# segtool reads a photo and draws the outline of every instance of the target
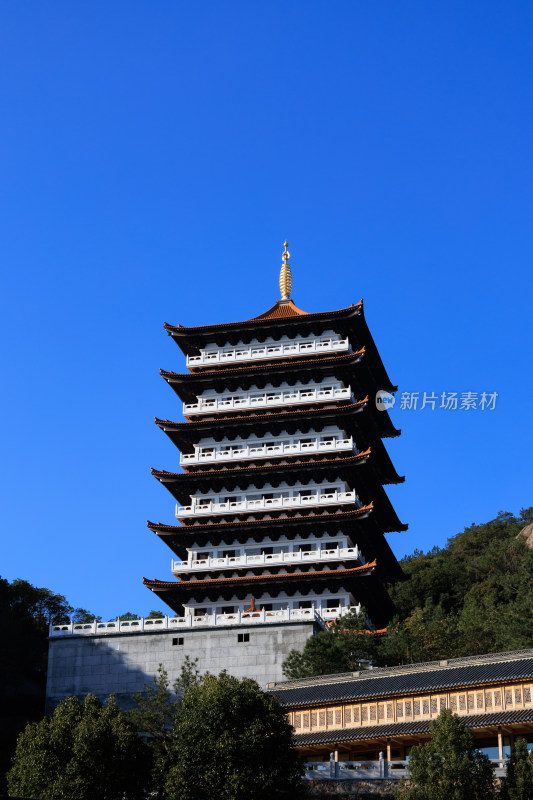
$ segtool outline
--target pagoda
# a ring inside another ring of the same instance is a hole
[[[406,529],[397,516],[383,487],[403,481],[396,472],[381,439],[398,436],[387,412],[376,407],[376,393],[394,391],[364,318],[363,302],[336,311],[308,313],[294,305],[288,247],[285,241],[280,278],[281,298],[266,312],[247,321],[189,327],[165,323],[165,329],[186,356],[187,373],[161,371],[161,375],[182,401],[185,422],[156,419],[156,423],[180,452],[180,472],[151,469],[154,476],[175,498],[177,525],[148,522],[148,526],[173,552],[171,581],[142,579],[176,614],[192,621],[227,625],[257,617],[264,621],[298,620],[310,615],[325,625],[353,608],[364,609],[371,629],[385,626],[394,611],[384,584],[398,579],[403,574],[383,534]]]

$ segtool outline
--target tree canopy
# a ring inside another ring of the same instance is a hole
[[[441,711],[438,718],[431,723],[431,740],[425,744],[413,747],[410,753],[409,770],[409,781],[402,780],[400,787],[396,793],[397,800],[491,800],[495,795],[492,763],[488,758],[475,749],[473,734],[459,718],[448,709]]]
[[[112,697],[105,706],[90,693],[81,703],[76,697],[68,697],[56,708],[51,718],[28,724],[18,741],[11,769],[7,775],[8,789],[11,794],[32,797],[45,797],[50,800],[139,800],[145,796],[146,779],[148,766],[148,752],[134,725],[126,719]]]
[[[283,664],[284,675],[290,679],[304,678],[324,674],[339,673],[364,668],[367,663],[376,656],[376,639],[367,629],[365,610],[360,613],[350,612],[332,625],[328,631],[322,631],[307,640],[302,652],[292,650]]]
[[[168,800],[278,800],[303,798],[302,771],[297,754],[292,744],[292,731],[279,700],[262,692],[255,681],[248,679],[239,680],[223,672],[218,678],[207,673],[197,685],[191,685],[186,691],[171,731],[171,764],[166,785]]]
[[[198,685],[201,679],[197,667],[197,659],[191,660],[187,655],[181,668],[180,675],[171,688],[168,674],[160,663],[152,684],[145,684],[144,690],[135,694],[133,698],[136,705],[127,715],[139,732],[147,741],[151,756],[150,784],[149,789],[152,798],[162,798],[166,796],[165,787],[171,756],[171,728],[180,710],[183,696],[190,687]]]
[[[503,780],[501,789],[500,800],[533,800],[533,752],[528,751],[527,743],[522,737],[515,740],[514,748],[508,761],[506,778]]]

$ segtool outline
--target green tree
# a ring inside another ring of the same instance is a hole
[[[169,800],[276,800],[303,798],[302,770],[292,743],[292,731],[279,700],[262,692],[255,681],[248,679],[239,680],[224,673],[217,677],[207,674],[198,685],[191,685],[185,692],[180,710],[172,727],[171,756],[172,765],[168,774],[167,791]]]
[[[425,744],[413,747],[410,753],[409,770],[410,774],[409,781],[402,780],[395,796],[403,800],[489,800],[495,796],[492,764],[488,758],[475,749],[473,734],[467,729],[462,721],[449,710],[443,710],[437,719],[431,723],[431,740]]]
[[[373,634],[367,630],[366,613],[351,611],[328,629],[308,639],[302,652],[291,650],[282,666],[284,675],[290,679],[304,678],[318,675],[347,672],[363,668],[375,657],[377,645]]]
[[[533,800],[533,752],[528,750],[526,741],[522,738],[518,738],[515,742],[514,748],[508,761],[506,778],[502,781],[501,800]]]
[[[143,691],[136,693],[133,698],[137,706],[129,712],[129,717],[139,732],[147,741],[151,756],[151,797],[163,798],[165,794],[165,784],[170,762],[170,731],[180,709],[183,695],[188,688],[199,684],[200,678],[197,668],[197,659],[192,660],[186,656],[180,675],[171,688],[167,672],[160,663],[152,684],[145,684]]]
[[[124,613],[117,617],[117,620],[122,621],[132,621],[140,619],[139,615],[133,612],[127,611],[129,612],[124,612]]]
[[[0,650],[0,795],[5,791],[5,775],[14,752],[17,738],[27,721],[38,721],[44,714],[44,707],[48,644],[48,626],[50,622],[68,622],[70,616],[83,610],[72,608],[63,595],[57,594],[46,588],[35,587],[27,581],[18,579],[11,582],[0,578],[0,636],[2,643]]]
[[[78,624],[91,623],[95,621],[99,622],[103,621],[102,620],[101,616],[96,616],[91,612],[85,609],[81,608],[76,608],[71,616],[71,621]]]
[[[144,797],[147,780],[147,751],[134,726],[127,721],[112,697],[105,707],[94,695],[88,694],[82,703],[75,697],[69,697],[56,708],[52,718],[29,724],[19,738],[11,768],[7,775],[8,789],[11,794],[32,797],[44,797],[50,800],[137,800]]]

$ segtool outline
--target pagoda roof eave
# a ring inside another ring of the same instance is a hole
[[[301,380],[308,374],[307,381],[322,380],[327,377],[347,376],[358,378],[351,370],[359,363],[364,363],[366,376],[364,392],[382,390],[394,393],[398,387],[388,382],[376,380],[372,373],[371,366],[365,356],[367,350],[363,347],[354,352],[325,358],[298,360],[293,361],[249,366],[241,365],[235,368],[187,373],[177,373],[160,369],[160,374],[183,402],[196,401],[196,397],[207,388],[232,389],[243,388],[247,385],[265,385],[270,384],[281,376],[282,381]],[[367,386],[370,379],[371,386]]]
[[[268,312],[246,321],[202,326],[175,326],[165,323],[165,329],[186,355],[198,354],[199,350],[208,343],[210,337],[217,339],[219,344],[224,344],[224,333],[237,344],[239,340],[238,333],[247,331],[256,336],[262,329],[266,335],[270,331],[274,336],[278,333],[295,331],[298,327],[304,329],[313,328],[313,322],[341,322],[339,328],[345,331],[352,329],[355,336],[354,347],[357,343],[368,345],[380,388],[390,391],[391,383],[365,319],[363,300],[346,308],[332,311],[307,313],[297,309],[291,301],[287,303],[278,301]],[[291,310],[291,315],[272,313],[278,308]]]
[[[375,404],[370,404],[368,396],[362,400],[334,407],[285,410],[260,414],[226,417],[217,420],[216,431],[221,440],[233,430],[267,428],[269,433],[274,433],[267,427],[278,426],[284,423],[295,424],[302,422],[310,427],[315,420],[319,423],[327,424],[326,419],[342,426],[342,420],[359,417],[369,421],[380,438],[392,438],[401,435],[401,430],[395,428],[387,411],[375,409]],[[196,442],[203,436],[213,434],[213,419],[199,419],[188,422],[178,422],[155,418],[155,423],[182,452],[188,452],[181,445],[187,442]]]
[[[190,533],[205,531],[212,532],[218,528],[222,531],[227,531],[234,528],[239,529],[245,529],[251,526],[256,527],[263,525],[268,527],[278,525],[282,526],[312,523],[311,521],[337,521],[341,523],[353,519],[363,519],[373,512],[374,503],[370,503],[358,509],[327,514],[322,516],[283,517],[272,519],[244,520],[231,523],[209,524],[189,526],[175,525],[168,525],[164,523],[147,521],[147,527],[154,532],[160,534],[171,534],[177,531],[185,530]]]
[[[389,532],[407,530],[400,521],[383,486],[372,473],[365,473],[361,464],[355,487],[364,506],[373,500],[375,501],[374,512],[376,516],[376,523],[382,532]],[[187,487],[181,484],[166,483],[162,484],[178,502],[187,505],[190,501],[191,492],[187,492]],[[307,506],[306,511],[315,518],[319,518],[325,507],[315,507]],[[273,510],[267,513],[272,518],[289,516],[286,510]],[[233,524],[236,512],[228,512],[221,521],[226,524]],[[193,520],[186,523],[187,527],[197,527],[195,518],[190,516],[189,520]],[[301,471],[307,464],[295,466]],[[264,521],[266,512],[259,512]],[[246,516],[253,516],[253,512],[247,511]],[[293,480],[298,481],[298,472]],[[336,506],[330,506],[331,511]],[[298,516],[297,510],[294,516]],[[264,480],[263,485],[268,481]]]
[[[369,561],[377,557],[380,577],[386,581],[400,580],[405,577],[384,535],[377,530],[372,520],[372,503],[360,510],[308,517],[279,518],[268,520],[244,521],[232,524],[192,526],[172,525],[147,521],[147,527],[160,538],[169,549],[182,560],[188,560],[188,551],[193,545],[203,549],[207,547],[218,546],[223,542],[228,546],[245,544],[251,536],[260,541],[278,542],[283,539],[289,541],[300,538],[305,541],[311,536],[338,536],[340,532],[348,536],[358,545]]]
[[[348,318],[363,313],[363,299],[357,303],[345,308],[331,311],[313,312],[303,312],[299,309],[291,301],[283,305],[294,308],[295,313],[282,315],[274,316],[275,310],[282,305],[279,301],[264,313],[248,320],[197,326],[171,325],[165,321],[164,328],[169,335],[177,339],[184,338],[188,336],[214,333],[230,329],[243,328],[259,329],[276,325],[285,325],[300,321],[310,322],[342,317]]]
[[[213,587],[217,584],[226,585],[232,583],[251,582],[263,580],[272,581],[288,579],[295,580],[305,578],[326,580],[331,577],[354,576],[368,576],[375,570],[377,564],[375,560],[371,562],[361,566],[336,570],[311,570],[304,572],[299,572],[253,575],[246,575],[228,578],[212,578],[200,580],[172,581],[163,581],[156,579],[151,580],[143,577],[143,584],[149,588],[172,589],[178,588],[187,591],[195,587]]]
[[[308,474],[323,480],[327,478],[327,474],[338,476],[346,475],[346,469],[365,466],[365,476],[370,465],[376,474],[371,480],[368,476],[364,482],[373,485],[404,483],[405,477],[397,475],[384,447],[380,464],[374,459],[371,463],[371,448],[365,451],[347,458],[328,458],[312,461],[295,461],[246,467],[241,466],[228,469],[188,472],[169,472],[152,468],[151,474],[164,485],[180,501],[190,495],[191,491],[217,489],[231,491],[230,487],[243,489],[256,479],[261,478],[263,485],[274,478],[273,487],[286,480],[291,486],[291,481],[297,482],[300,476]],[[389,474],[385,475],[379,474],[384,469],[389,469]],[[362,477],[358,472],[358,480]]]
[[[160,374],[170,381],[176,382],[180,381],[189,382],[209,382],[216,378],[254,374],[263,372],[269,374],[277,372],[286,373],[288,369],[311,369],[317,366],[321,367],[359,361],[365,354],[365,346],[353,352],[318,359],[314,358],[308,359],[294,359],[290,361],[280,361],[280,363],[256,364],[242,364],[236,367],[229,367],[222,370],[204,370],[192,373],[177,373],[160,369]]]
[[[213,532],[220,528],[220,532],[232,529],[246,529],[251,526],[255,527],[266,526],[270,527],[279,525],[283,527],[301,524],[312,524],[317,521],[336,521],[341,524],[354,519],[363,519],[372,513],[374,506],[373,501],[360,508],[322,515],[294,517],[282,517],[271,519],[257,519],[215,524],[210,523],[190,526],[176,525],[168,525],[164,523],[147,521],[148,528],[159,535],[172,534],[178,531],[185,531],[189,533],[195,533],[205,531]]]
[[[375,561],[362,567],[269,575],[247,576],[197,581],[161,581],[143,578],[143,584],[157,594],[159,598],[175,610],[182,610],[184,605],[193,598],[201,602],[218,602],[220,598],[224,598],[224,603],[234,597],[242,599],[252,596],[259,598],[262,592],[276,598],[282,592],[289,596],[301,591],[303,596],[319,589],[336,592],[342,589],[353,594],[354,598],[363,605],[377,627],[383,627],[393,615],[394,607],[389,596],[375,572]]]
[[[369,447],[366,451],[345,458],[325,459],[312,462],[301,462],[296,460],[283,464],[248,466],[233,466],[227,469],[217,470],[206,470],[191,472],[172,472],[151,468],[151,474],[158,479],[164,481],[180,481],[185,483],[205,479],[209,480],[240,475],[256,475],[263,472],[272,473],[288,470],[292,471],[295,467],[311,469],[321,465],[331,465],[342,466],[351,464],[362,463],[368,460],[371,454],[371,450]]]

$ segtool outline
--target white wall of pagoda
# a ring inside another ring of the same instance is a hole
[[[361,508],[361,502],[355,490],[351,489],[346,482],[339,479],[335,481],[324,480],[320,483],[313,481],[307,483],[297,482],[291,487],[284,481],[274,488],[270,483],[258,488],[252,484],[241,490],[198,492],[191,496],[191,504],[187,506],[176,506],[176,518],[217,515],[231,513],[261,512],[288,509],[306,509],[304,508],[349,504]]]
[[[207,389],[198,396],[196,403],[183,403],[183,415],[211,414],[261,408],[286,407],[318,403],[329,403],[344,400],[356,401],[351,388],[338,379],[324,378],[321,382],[313,381],[306,383],[299,381],[290,384],[285,381],[275,384],[269,383],[264,387],[260,388],[254,385],[248,388],[234,391],[227,389],[222,392],[217,392],[212,389]]]
[[[191,601],[184,608],[186,615],[201,616],[208,614],[225,614],[242,613],[252,608],[252,597],[257,611],[281,611],[305,609],[315,609],[323,619],[330,620],[338,618],[352,608],[359,612],[361,611],[361,606],[350,593],[342,589],[335,593],[326,590],[321,594],[310,594],[296,593],[288,597],[283,591],[275,597],[263,592],[259,597],[253,597],[252,593],[244,600],[234,597],[228,600],[220,597],[216,601],[206,600]]]
[[[277,340],[270,336],[260,340],[254,338],[246,343],[240,341],[235,345],[228,342],[221,347],[215,342],[207,344],[205,348],[201,349],[198,355],[187,356],[187,367],[195,368],[202,367],[211,367],[221,364],[244,362],[250,362],[280,358],[300,357],[317,354],[325,354],[351,351],[349,340],[332,330],[328,330],[318,335],[311,334],[306,336],[298,334],[292,338],[285,334]]]
[[[230,552],[236,555],[257,555],[268,552],[277,553],[290,553],[294,552],[327,549],[331,547],[354,547],[354,541],[340,530],[335,534],[311,534],[305,537],[297,536],[290,540],[284,536],[274,541],[267,537],[259,539],[250,537],[246,542],[237,544],[222,540],[215,545],[211,544],[201,545],[193,544],[187,549],[188,555],[186,561],[191,562],[208,556],[213,557],[222,557]]]
[[[181,454],[180,464],[184,465],[249,460],[267,459],[271,457],[309,455],[316,453],[346,451],[357,454],[359,451],[353,438],[336,426],[328,426],[319,432],[312,429],[305,432],[297,431],[291,435],[284,431],[274,436],[268,434],[258,437],[255,433],[247,437],[224,438],[218,441],[213,437],[204,437],[195,445],[193,453]]]

